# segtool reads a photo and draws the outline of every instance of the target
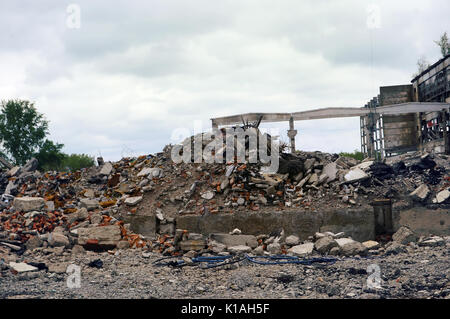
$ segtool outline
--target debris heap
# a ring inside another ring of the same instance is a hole
[[[172,145],[167,145],[161,153],[133,158],[124,158],[117,162],[99,162],[100,165],[74,172],[38,172],[36,159],[32,159],[24,167],[14,167],[0,174],[0,244],[18,253],[43,246],[72,248],[76,246],[92,250],[109,250],[128,247],[152,249],[168,254],[209,249],[217,253],[223,251],[236,252],[260,249],[259,253],[291,253],[297,256],[312,249],[329,253],[339,245],[339,239],[330,235],[338,244],[327,239],[305,246],[300,245],[295,238],[289,237],[277,242],[274,236],[266,235],[250,240],[251,244],[231,246],[213,238],[208,242],[200,235],[176,229],[174,221],[177,216],[188,214],[198,215],[224,213],[238,214],[242,211],[287,210],[319,210],[325,207],[348,207],[366,205],[375,198],[390,198],[410,201],[424,206],[449,205],[450,190],[449,161],[447,156],[414,154],[389,164],[376,162],[370,158],[360,162],[352,158],[318,152],[297,152],[293,154],[279,153],[279,168],[277,174],[266,174],[262,163],[174,163],[171,157]],[[128,217],[142,213],[157,217],[159,236],[155,238],[148,238],[132,232],[126,221]],[[354,244],[351,248],[360,253],[364,250],[361,245]]]

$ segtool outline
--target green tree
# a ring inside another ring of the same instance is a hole
[[[447,34],[447,32],[444,32],[444,33],[438,41],[434,41],[440,48],[441,52],[444,58],[447,54],[450,54],[450,47],[449,40]]]
[[[357,160],[362,161],[364,158],[364,153],[361,152],[356,149],[355,149],[353,153],[345,152],[340,152],[339,155],[345,157],[351,157]]]
[[[37,111],[33,104],[28,101],[15,99],[17,100],[2,101],[0,115],[0,141],[4,149],[4,153],[14,162],[18,165],[22,165],[35,154],[36,151],[43,145],[45,137],[48,132],[48,122],[41,113]]]
[[[72,171],[81,170],[79,169],[90,167],[94,165],[94,158],[86,154],[70,154],[72,155],[67,155],[64,159],[63,163],[63,167]]]
[[[46,139],[39,151],[39,152],[35,154],[35,157],[38,161],[38,168],[40,171],[59,170],[63,169],[63,163],[67,155],[61,152],[64,145],[57,143],[56,144],[51,141]]]

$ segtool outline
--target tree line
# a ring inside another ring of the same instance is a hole
[[[48,137],[49,132],[48,127],[48,123],[43,114],[39,113],[33,103],[26,100],[15,99],[1,102],[0,117],[0,156],[12,163],[16,165],[23,165],[30,159],[35,156],[39,163],[38,169],[42,171],[56,170],[59,171],[73,171],[94,165],[94,158],[86,154],[66,154],[62,152],[63,144],[51,141]]]

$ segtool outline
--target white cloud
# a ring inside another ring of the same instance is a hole
[[[1,99],[20,98],[32,100],[50,121],[51,138],[65,145],[65,151],[95,155],[101,154],[107,159],[117,159],[127,154],[144,154],[158,152],[170,141],[172,130],[178,127],[193,129],[194,120],[202,120],[206,128],[211,117],[250,112],[292,112],[324,107],[360,107],[377,93],[379,86],[409,83],[418,57],[424,54],[432,61],[439,58],[439,50],[432,41],[449,28],[447,13],[450,8],[448,1],[412,1],[407,5],[384,1],[372,1],[380,6],[382,27],[371,32],[366,27],[366,3],[359,1],[245,1],[195,1],[195,5],[185,1],[118,1],[113,3],[104,1],[80,1],[82,25],[80,29],[67,29],[65,25],[65,8],[69,3],[48,0],[38,3],[27,1],[25,6],[12,2],[0,4],[0,35],[4,40],[0,45],[0,75]],[[359,119],[347,119],[298,122],[297,146],[303,149],[335,152],[359,149]],[[287,122],[278,126],[287,130]],[[371,36],[374,50],[371,54]]]

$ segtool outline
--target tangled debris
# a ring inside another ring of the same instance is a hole
[[[167,145],[161,153],[133,158],[124,158],[115,163],[99,161],[98,166],[74,172],[37,172],[37,160],[32,159],[24,167],[14,167],[0,174],[0,187],[2,191],[0,221],[0,244],[20,255],[26,249],[34,249],[42,247],[62,247],[100,251],[129,248],[144,248],[161,252],[167,255],[174,255],[191,251],[201,251],[208,248],[217,253],[225,251],[237,253],[258,249],[257,253],[289,253],[301,255],[304,250],[309,251],[310,245],[295,249],[285,243],[275,241],[274,236],[264,235],[254,240],[252,246],[247,244],[230,246],[213,240],[213,244],[207,244],[203,236],[176,229],[174,221],[177,216],[188,214],[200,215],[223,213],[238,214],[243,211],[286,210],[319,210],[325,207],[348,207],[366,205],[372,200],[380,197],[412,200],[423,205],[448,205],[450,181],[448,156],[440,155],[413,155],[391,164],[376,162],[369,158],[361,162],[352,158],[318,152],[297,152],[293,154],[280,153],[278,174],[266,174],[262,163],[174,163],[171,158],[172,145]],[[156,217],[158,224],[158,238],[147,238],[140,234],[133,233],[125,221],[129,216],[138,215],[143,211]]]

